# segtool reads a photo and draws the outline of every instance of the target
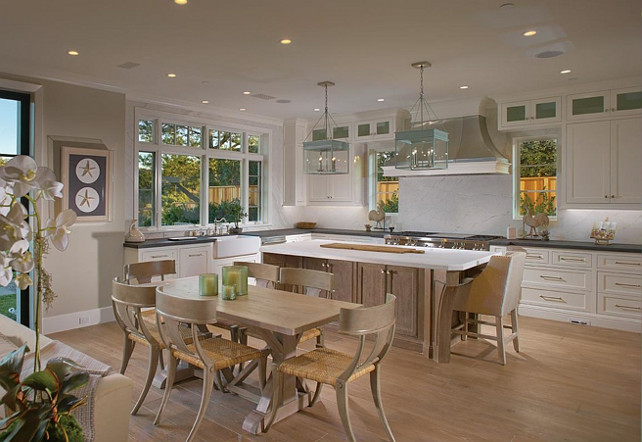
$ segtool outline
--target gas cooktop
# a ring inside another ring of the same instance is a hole
[[[458,233],[426,232],[420,231],[403,231],[398,233],[384,236],[386,244],[407,245],[422,247],[429,247],[448,248],[472,250],[489,250],[489,242],[502,236],[492,235],[485,235]]]

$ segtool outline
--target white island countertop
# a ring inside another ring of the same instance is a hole
[[[262,246],[259,251],[266,253],[348,261],[355,262],[402,266],[406,267],[453,271],[463,271],[487,263],[491,256],[499,254],[498,252],[463,250],[399,246],[394,247],[415,249],[426,251],[422,254],[410,253],[405,254],[326,248],[322,248],[321,244],[335,243],[339,241],[319,240],[310,240],[295,242]],[[341,243],[351,243],[341,241]]]

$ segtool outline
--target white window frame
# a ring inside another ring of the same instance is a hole
[[[561,136],[556,134],[547,134],[539,136],[535,135],[519,136],[513,138],[513,196],[513,219],[521,221],[523,217],[520,213],[520,177],[521,179],[520,171],[521,167],[520,162],[520,154],[519,150],[522,143],[530,141],[543,140],[555,140],[557,148],[556,163],[556,178],[557,182],[555,203],[556,207],[556,213],[559,214],[560,207],[559,203],[560,199],[560,188],[559,183],[560,179],[561,155]],[[549,220],[557,220],[557,216],[549,216]]]
[[[244,212],[247,212],[249,203],[249,186],[248,161],[261,161],[261,220],[249,222],[246,217],[241,226],[268,225],[269,208],[267,195],[269,195],[268,159],[270,154],[271,131],[243,124],[233,124],[200,118],[192,118],[179,114],[135,108],[133,126],[134,149],[133,164],[134,169],[133,180],[134,185],[133,212],[138,217],[138,156],[140,151],[154,153],[154,226],[139,228],[144,231],[160,231],[182,229],[186,226],[162,226],[161,199],[161,158],[162,154],[171,154],[197,156],[201,157],[200,188],[200,226],[210,225],[208,218],[208,201],[207,190],[209,186],[209,175],[208,170],[210,158],[241,160],[241,202]],[[202,127],[202,143],[200,147],[179,146],[163,144],[161,138],[161,126],[163,122],[179,125],[196,126]],[[233,132],[242,134],[240,152],[209,148],[209,129]],[[142,142],[138,140],[138,124],[139,120],[154,120],[153,142]],[[259,136],[259,153],[248,153],[248,135]]]
[[[370,147],[366,145],[367,149],[368,167],[368,174],[367,183],[368,189],[367,198],[369,210],[377,210],[377,183],[376,154],[382,152],[390,152],[395,150],[393,145],[392,149],[388,146],[382,146]],[[387,212],[386,216],[394,217],[398,215],[398,212]]]

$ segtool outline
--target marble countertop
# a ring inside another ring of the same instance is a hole
[[[421,254],[410,253],[404,254],[325,248],[320,245],[336,242],[327,240],[304,241],[262,246],[260,252],[307,257],[377,264],[394,265],[406,267],[453,271],[463,271],[487,263],[494,253],[485,251],[477,251],[431,248],[418,248],[402,246],[393,247],[416,249],[426,252]]]

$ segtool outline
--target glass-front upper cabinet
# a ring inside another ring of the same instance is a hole
[[[383,120],[377,121],[358,122],[356,128],[356,136],[357,140],[361,140],[391,137],[393,133],[391,120]]]
[[[527,126],[539,124],[555,123],[561,121],[560,107],[561,101],[560,97],[551,97],[549,98],[502,103],[500,106],[500,128],[510,128],[518,126]]]
[[[570,120],[577,120],[588,119],[612,116],[620,116],[633,115],[642,113],[642,87],[631,87],[620,89],[606,90],[588,93],[577,94],[569,95],[567,99],[567,118]]]

